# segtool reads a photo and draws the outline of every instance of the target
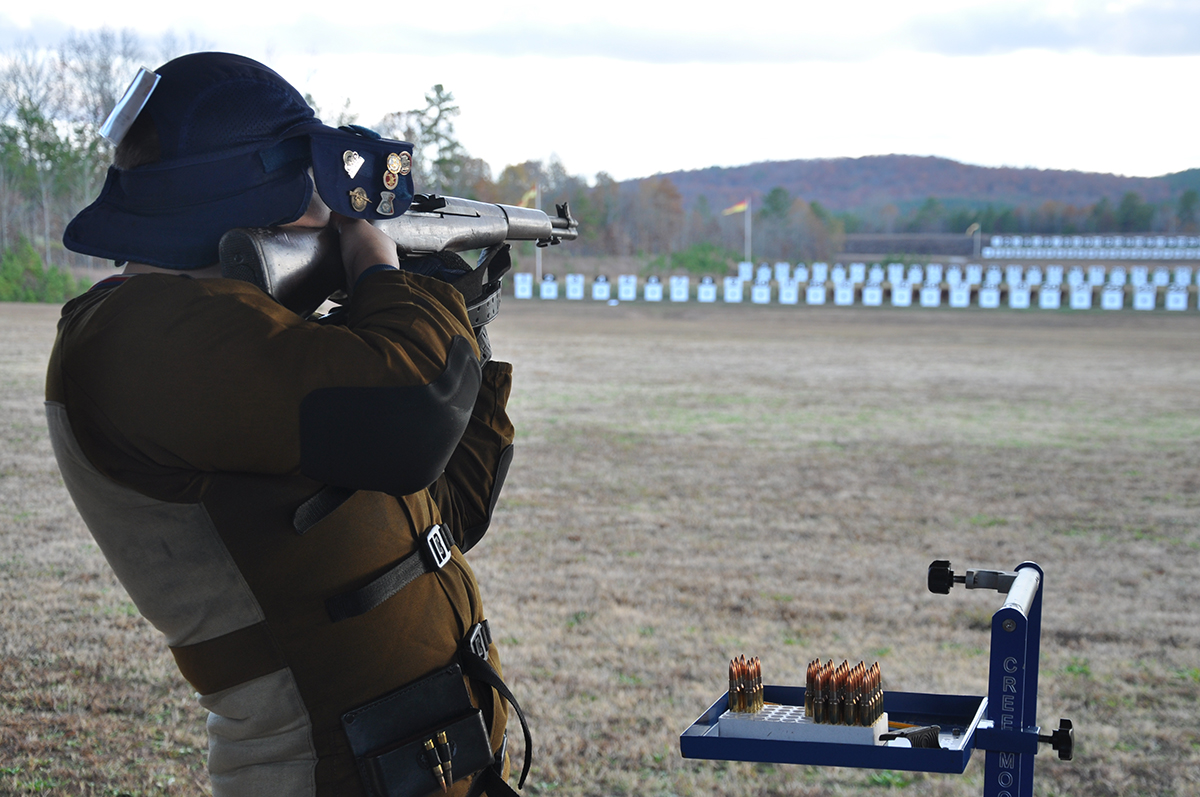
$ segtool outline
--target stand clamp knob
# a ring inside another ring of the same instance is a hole
[[[930,592],[938,594],[949,594],[956,580],[949,560],[936,560],[929,566],[927,583]],[[963,578],[959,577],[957,582],[962,583]]]
[[[1074,739],[1072,722],[1068,719],[1060,719],[1058,728],[1049,735],[1038,735],[1038,742],[1050,744],[1053,749],[1058,752],[1060,760],[1069,761],[1073,759],[1073,751]]]

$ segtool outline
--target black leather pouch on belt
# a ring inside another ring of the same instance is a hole
[[[492,764],[494,760],[482,712],[472,705],[458,664],[454,664],[343,715],[342,722],[366,789],[372,797],[420,797],[441,792],[452,783],[468,777]]]

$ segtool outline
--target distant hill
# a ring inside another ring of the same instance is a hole
[[[1144,201],[1156,204],[1172,200],[1189,188],[1200,189],[1200,168],[1152,178],[1060,170],[974,166],[944,158],[901,155],[886,155],[865,157],[764,162],[734,167],[714,167],[655,175],[669,178],[679,190],[687,208],[700,196],[705,196],[714,212],[748,197],[757,200],[779,185],[793,196],[817,201],[835,211],[879,208],[892,203],[904,210],[932,196],[948,204],[1038,206],[1048,199],[1078,206],[1088,206],[1106,197],[1115,202],[1129,190],[1140,194]]]

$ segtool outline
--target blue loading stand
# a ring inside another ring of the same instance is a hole
[[[1043,570],[1033,562],[1024,562],[1013,572],[967,570],[965,575],[954,575],[948,561],[938,560],[929,567],[928,582],[931,592],[947,594],[956,582],[970,589],[994,589],[1007,597],[992,619],[988,697],[895,692],[884,691],[884,709],[890,720],[914,725],[940,725],[939,749],[910,747],[905,739],[875,745],[720,737],[720,716],[727,710],[728,694],[722,696],[680,735],[680,748],[683,758],[726,760],[949,773],[963,773],[975,748],[986,752],[984,797],[1033,797],[1034,760],[1039,742],[1050,744],[1064,761],[1073,756],[1073,730],[1070,720],[1060,720],[1059,729],[1042,736],[1035,720],[1041,623]],[[764,700],[783,705],[804,706],[804,687],[764,686]]]

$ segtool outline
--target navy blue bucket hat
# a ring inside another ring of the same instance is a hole
[[[155,71],[161,77],[140,112],[153,122],[159,140],[160,160],[130,169],[110,167],[99,197],[72,220],[63,234],[64,245],[73,251],[118,261],[133,261],[170,269],[195,269],[217,264],[219,238],[231,228],[271,226],[295,221],[305,213],[315,188],[329,208],[348,217],[386,219],[406,212],[412,200],[412,144],[382,138],[365,128],[333,128],[322,124],[300,94],[276,72],[249,58],[223,53],[196,53],[172,60]]]

